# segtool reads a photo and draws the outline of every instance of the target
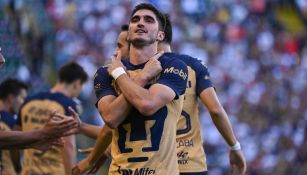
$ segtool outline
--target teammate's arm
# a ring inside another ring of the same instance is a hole
[[[73,135],[65,137],[64,136],[64,141],[65,143],[63,148],[63,152],[62,157],[63,155],[63,161],[66,174],[67,175],[71,175],[71,171],[76,161],[76,148],[75,136]]]
[[[28,144],[29,145],[34,143],[42,139],[44,139],[44,134],[43,136],[42,132],[36,130],[34,131],[29,131],[25,132],[19,131],[0,131],[0,149],[12,149],[17,148],[19,149],[26,148]]]
[[[62,151],[63,162],[66,175],[71,175],[73,166],[75,164],[76,160],[76,140],[75,135],[71,135],[63,138],[65,143],[63,148]],[[81,124],[81,120],[80,120],[79,116],[72,107],[68,107],[66,113],[68,112],[72,114],[72,117],[66,117],[65,115],[61,114],[58,114],[58,117],[59,116],[63,115],[62,117],[69,118],[73,118],[77,120],[78,120],[79,125]]]
[[[43,128],[35,130],[23,132],[21,131],[0,131],[0,149],[12,149],[16,148],[21,149],[26,148],[32,145],[35,145],[36,142],[40,142],[43,140],[47,140],[56,138],[69,134],[68,132],[77,127],[77,121],[73,118],[60,118],[60,120],[54,120],[52,119],[56,117],[54,113],[48,121]]]
[[[224,109],[220,103],[213,87],[211,87],[206,89],[201,92],[200,97],[202,102],[207,108],[209,112],[213,122],[220,133],[228,144],[229,146],[233,146],[234,145],[238,142],[233,132],[231,124],[226,113]],[[241,150],[241,149],[237,150],[231,150],[230,153],[230,160],[231,166],[236,165],[239,169],[241,173],[245,174],[246,170],[246,164],[245,159]]]
[[[90,169],[89,167],[86,173],[93,174],[97,172],[100,168],[101,167],[105,164],[105,161],[109,158],[111,158],[110,152],[107,151],[111,151],[109,146],[107,150],[106,150],[104,154],[102,154],[102,155],[98,161],[93,164],[92,163]],[[86,154],[88,155],[93,149],[93,147],[90,148],[82,150],[78,150],[78,152],[82,154]],[[80,167],[80,163],[79,162],[78,167]],[[81,172],[84,173],[84,171]]]
[[[225,140],[230,146],[234,145],[237,141],[237,140],[233,132],[230,122],[226,113],[219,101],[213,87],[211,87],[202,91],[200,95],[200,98],[202,102],[207,108],[214,123],[216,127],[221,134]]]
[[[106,150],[111,142],[112,138],[112,130],[106,125],[104,125],[104,126],[101,130],[97,138],[94,148],[88,156],[88,157],[82,160],[75,166],[74,167],[72,171],[73,175],[76,175],[84,173],[97,163],[103,155]]]
[[[232,127],[226,112],[220,103],[215,91],[212,85],[209,72],[207,68],[204,64],[199,61],[194,61],[193,68],[196,72],[196,81],[197,85],[196,87],[196,91],[200,98],[202,102],[206,107],[211,117],[214,124],[224,139],[231,148],[235,145],[236,150],[230,150],[230,162],[233,170],[233,165],[237,165],[240,169],[241,173],[245,173],[246,169],[246,165],[244,157],[241,151],[239,143],[236,138],[232,129]]]
[[[71,107],[68,107],[68,110],[69,112],[75,120],[79,123],[78,127],[72,130],[71,130],[69,134],[83,134],[91,138],[96,139],[98,135],[101,128],[100,126],[94,126],[96,125],[89,124],[82,122],[80,118],[78,113]],[[59,116],[69,118],[69,117],[64,115],[58,114]]]
[[[80,133],[85,135],[93,139],[97,139],[97,137],[101,128],[100,126],[96,126],[91,124],[89,124],[82,122],[80,126]]]

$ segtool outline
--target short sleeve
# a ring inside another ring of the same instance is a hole
[[[97,98],[97,102],[103,97],[108,95],[112,95],[117,96],[117,94],[115,90],[112,85],[112,79],[113,79],[109,74],[106,66],[99,68],[96,73],[94,79],[94,86],[95,94]]]
[[[162,69],[160,78],[157,81],[157,83],[165,85],[169,87],[174,91],[176,95],[176,100],[180,95],[184,94],[186,87],[188,76],[188,72],[187,67],[185,63],[178,59],[171,59],[164,64],[160,63],[162,64]]]
[[[196,72],[196,83],[197,81],[196,87],[196,91],[198,95],[204,90],[208,88],[213,86],[211,81],[210,79],[210,75],[208,69],[205,65],[204,63],[199,60],[196,60],[193,68]]]

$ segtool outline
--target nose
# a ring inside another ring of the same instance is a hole
[[[141,28],[144,27],[144,22],[145,24],[144,19],[145,18],[141,18],[137,23],[137,27]]]
[[[137,27],[142,28],[144,27],[144,24],[141,22],[140,21],[137,25]]]

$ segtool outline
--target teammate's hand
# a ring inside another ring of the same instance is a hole
[[[103,166],[105,162],[108,157],[104,154],[102,154],[102,155],[98,161],[90,167],[90,168],[87,172],[87,173],[92,174],[97,172],[100,168],[101,167]]]
[[[122,56],[120,51],[118,51],[117,54],[112,57],[112,61],[110,65],[109,63],[108,70],[109,75],[112,75],[111,72],[112,74],[112,71],[119,67],[121,67],[125,69],[125,66],[122,64],[121,59]]]
[[[236,169],[238,170],[240,175],[245,175],[246,173],[246,169],[247,167],[245,159],[243,154],[241,150],[231,150],[229,154],[231,169],[231,174],[235,174],[234,173]]]
[[[90,164],[88,158],[86,158],[82,160],[76,165],[73,167],[72,172],[73,175],[78,175],[83,173],[87,173],[92,174],[97,172],[101,166],[103,166],[105,162],[108,157],[104,154],[102,154],[102,155],[97,162],[91,165]],[[94,149],[92,148],[87,148],[89,149],[77,150],[82,154],[89,154]]]
[[[61,138],[57,138],[59,139],[53,139],[45,141],[44,140],[36,143],[31,146],[28,147],[30,148],[37,149],[41,151],[45,152],[49,150],[51,150],[56,151],[56,147],[63,147],[64,145],[64,140]]]
[[[45,139],[49,139],[56,138],[64,136],[66,136],[66,132],[72,129],[77,127],[78,125],[77,121],[73,118],[64,116],[58,113],[54,112],[50,114],[50,116],[45,125],[42,129],[42,134],[43,134]]]
[[[82,160],[72,168],[72,175],[80,175],[87,172],[90,168],[90,166],[88,158],[86,158]]]
[[[70,106],[69,105],[68,110],[71,114],[71,116],[69,117],[73,118],[76,123],[77,123],[75,128],[69,129],[71,130],[66,131],[65,135],[71,135],[80,133],[82,129],[82,122],[80,118],[78,113]]]
[[[79,115],[73,108],[69,106],[68,109],[68,110],[71,114],[71,116],[67,116],[59,113],[55,113],[54,116],[54,118],[56,118],[60,120],[67,119],[72,120],[74,123],[73,127],[69,128],[67,128],[64,132],[63,130],[62,136],[67,136],[80,133],[82,129],[82,123],[80,119]]]

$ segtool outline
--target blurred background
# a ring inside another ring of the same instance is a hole
[[[24,81],[31,85],[30,94],[50,88],[55,82],[57,68],[71,60],[78,61],[92,78],[96,69],[108,61],[116,46],[116,40],[121,25],[128,22],[130,13],[135,5],[141,2],[151,2],[161,10],[170,14],[173,25],[173,50],[179,53],[188,54],[203,60],[207,64],[218,95],[231,120],[236,134],[240,141],[248,163],[248,175],[307,175],[307,37],[307,0],[150,0],[146,1],[128,0],[0,0],[0,46],[7,62],[0,70],[0,82],[9,77],[15,77]],[[215,128],[207,111],[201,107],[201,117],[205,148],[210,175],[225,175],[229,173],[228,147]],[[93,92],[93,83],[91,79],[85,86],[79,99],[83,107],[82,120],[89,123],[99,125],[103,123],[94,106],[96,99]],[[86,148],[93,145],[94,141],[78,135],[77,148]]]

